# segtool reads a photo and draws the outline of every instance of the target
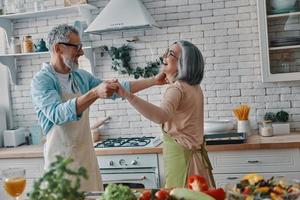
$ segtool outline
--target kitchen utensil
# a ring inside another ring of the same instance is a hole
[[[246,133],[234,132],[227,132],[223,133],[218,133],[206,135],[204,137],[207,145],[211,145],[226,144],[235,144],[244,143],[246,140]]]
[[[207,134],[218,132],[227,131],[229,131],[233,129],[233,122],[229,120],[212,120],[210,121],[205,121],[204,124],[204,133]]]
[[[49,50],[46,46],[46,44],[44,40],[42,39],[38,41],[37,45],[34,45],[36,49],[36,52],[44,52]]]
[[[95,129],[108,122],[111,118],[112,117],[108,116],[104,118],[99,118],[92,124],[90,128],[91,128],[91,130]]]

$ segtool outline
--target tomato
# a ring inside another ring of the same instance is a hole
[[[250,187],[245,187],[242,193],[243,194],[247,195],[252,193],[252,191]]]
[[[155,193],[156,200],[167,200],[168,199],[170,195],[168,191],[162,189],[158,191]]]
[[[146,192],[145,190],[139,198],[139,200],[150,200],[151,198],[151,192],[146,190]]]
[[[205,178],[203,176],[193,175],[195,176],[190,176],[188,179],[188,188],[193,190],[196,191],[207,191],[208,189],[208,185]]]
[[[221,188],[216,188],[218,189],[212,188],[210,188],[206,191],[203,192],[214,198],[216,199],[214,200],[224,200],[226,195],[225,196],[225,191]]]

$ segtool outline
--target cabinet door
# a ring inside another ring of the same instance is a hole
[[[277,149],[275,150],[263,150],[235,151],[217,152],[213,152],[209,154],[213,167],[213,173],[237,173],[268,172],[279,172],[296,171],[300,171],[300,156],[299,149]]]
[[[247,174],[214,174],[214,176],[216,184],[217,187],[221,187],[223,188],[229,183],[236,183],[246,175]],[[261,175],[266,179],[267,179],[273,176],[276,177],[284,177],[290,180],[300,180],[300,172],[282,172],[278,173],[259,173],[259,175]]]
[[[285,81],[300,80],[300,64],[299,60],[300,52],[300,23],[299,25],[300,13],[298,10],[300,2],[299,4],[298,0],[294,6],[288,9],[274,9],[270,4],[270,0],[257,0],[258,12],[260,44],[261,65],[262,71],[262,82],[274,82]]]

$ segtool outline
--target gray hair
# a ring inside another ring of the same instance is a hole
[[[66,24],[62,24],[55,27],[48,33],[47,40],[48,46],[50,47],[50,51],[51,53],[53,49],[53,45],[60,42],[69,42],[69,35],[70,33],[74,33],[78,35],[80,35],[79,34],[76,28],[72,26]]]
[[[200,84],[203,78],[204,70],[204,60],[202,55],[199,49],[193,44],[187,41],[183,40],[182,40],[174,43],[174,44],[178,44],[181,48],[181,54],[179,58],[178,71],[177,80],[182,80],[188,83],[188,84],[193,85]]]

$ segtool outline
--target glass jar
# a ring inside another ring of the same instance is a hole
[[[273,132],[272,121],[264,121],[260,123],[260,127],[259,131],[261,136],[266,137],[268,137],[273,136]]]
[[[29,53],[33,52],[34,48],[33,50],[33,45],[32,36],[24,36],[23,41],[23,53]]]
[[[15,44],[14,37],[12,37],[10,38],[9,47],[9,51],[7,51],[11,54],[14,54],[15,52]]]
[[[14,44],[15,48],[14,46],[15,52],[16,53],[21,53],[21,45],[20,38],[19,37],[15,37],[14,40]]]

